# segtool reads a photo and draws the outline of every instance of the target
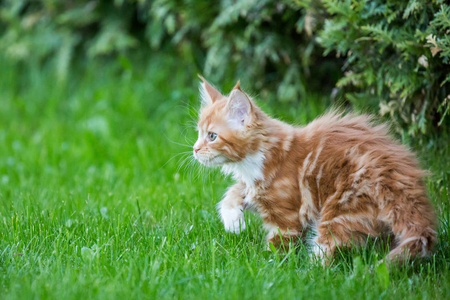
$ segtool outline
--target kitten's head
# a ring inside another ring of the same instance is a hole
[[[223,95],[203,78],[201,76],[202,82],[200,85],[200,92],[202,100],[197,128],[198,132],[198,139],[194,145],[194,157],[201,163],[207,166],[220,166],[227,163],[238,162],[245,158],[249,154],[256,152],[260,143],[260,121],[262,114],[248,95],[241,90],[239,81],[227,97]]]

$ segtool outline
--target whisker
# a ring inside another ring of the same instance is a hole
[[[170,142],[174,144],[186,147],[192,148],[192,145],[184,144],[173,141],[169,139],[168,138],[169,142]]]
[[[181,152],[174,155],[169,159],[168,159],[166,163],[163,164],[165,165],[163,165],[158,169],[160,170],[165,166],[171,161],[175,158],[176,158],[181,155],[187,155],[193,153],[190,151],[184,151],[186,152]]]
[[[174,158],[180,155],[186,154],[190,154],[193,152],[191,151],[182,151],[184,152],[175,153],[169,160],[169,161]]]
[[[181,168],[185,165],[188,159],[192,159],[194,157],[191,154],[191,153],[185,157],[179,165],[176,172],[179,172]]]

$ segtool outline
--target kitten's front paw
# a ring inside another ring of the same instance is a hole
[[[225,229],[227,232],[231,232],[237,234],[238,234],[242,231],[245,230],[245,221],[244,216],[243,209],[242,205],[232,209],[228,209],[221,207],[220,212]]]

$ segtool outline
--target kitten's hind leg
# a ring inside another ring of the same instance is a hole
[[[367,227],[361,224],[360,222],[350,221],[351,217],[352,216],[342,215],[328,221],[322,221],[318,226],[316,231],[318,235],[313,239],[311,251],[311,258],[320,260],[323,264],[328,265],[333,259],[338,248],[350,248],[355,245],[361,245],[367,240]]]
[[[270,243],[276,248],[281,248],[285,250],[289,249],[290,245],[295,245],[298,240],[305,236],[305,232],[300,232],[294,229],[282,228],[275,225],[269,224],[265,224],[264,227],[268,230],[268,234],[266,238],[267,240],[267,250],[271,251]]]
[[[245,229],[244,206],[243,201],[244,197],[243,192],[243,184],[238,183],[229,188],[222,201],[218,203],[217,207],[226,231],[238,234]]]

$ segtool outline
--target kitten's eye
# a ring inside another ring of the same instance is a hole
[[[216,140],[217,136],[217,134],[212,132],[208,132],[208,140],[212,142],[212,141]]]

